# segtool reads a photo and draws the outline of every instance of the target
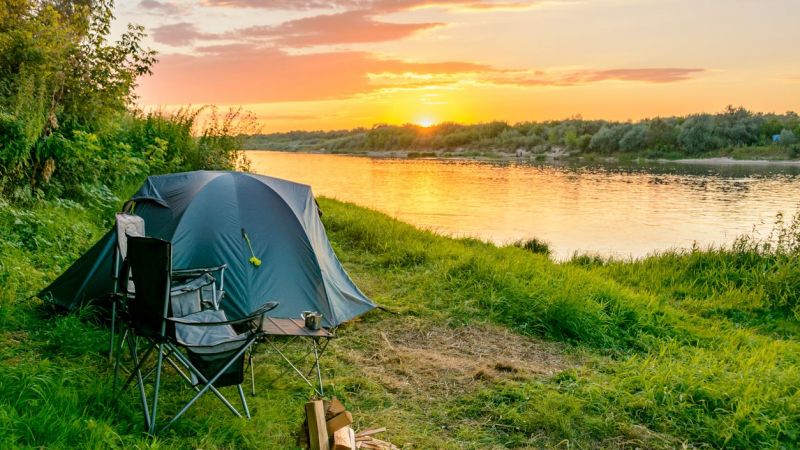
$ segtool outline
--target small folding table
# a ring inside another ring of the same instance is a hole
[[[334,334],[323,328],[316,330],[307,329],[303,320],[297,319],[265,317],[262,328],[266,335],[264,341],[289,365],[275,380],[290,370],[294,370],[297,375],[317,392],[320,396],[324,395],[322,378],[319,360],[326,349],[331,339],[335,338]],[[306,339],[311,343],[310,347],[304,355],[293,360],[286,355],[285,350],[288,345],[299,339]],[[310,355],[314,356],[311,369],[305,373],[297,366]],[[316,380],[318,387],[309,379],[316,370]],[[252,390],[255,395],[254,380]],[[251,362],[251,372],[253,367]]]

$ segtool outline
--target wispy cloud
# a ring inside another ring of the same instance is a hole
[[[525,86],[567,86],[585,84],[606,81],[619,81],[653,83],[668,83],[686,81],[706,70],[701,68],[668,68],[631,68],[588,70],[558,71],[525,71],[521,72],[507,71],[497,73],[488,78],[488,81],[500,84],[515,84]]]
[[[193,44],[196,40],[211,40],[218,39],[219,35],[201,32],[193,23],[181,22],[161,26],[153,28],[152,32],[152,36],[155,41],[161,43],[174,46],[180,46]]]
[[[617,69],[581,72],[576,73],[571,79],[565,81],[576,83],[611,80],[628,81],[639,81],[653,83],[668,83],[688,80],[694,76],[706,70],[698,68],[635,68],[631,69]]]
[[[269,40],[283,46],[298,47],[354,43],[363,43],[387,41],[404,38],[420,31],[434,28],[445,25],[441,23],[394,23],[379,21],[374,18],[371,12],[360,10],[333,14],[321,15],[289,21],[276,26],[256,26],[233,31],[227,34],[228,38],[249,39],[257,38]]]
[[[303,121],[314,120],[319,119],[319,116],[314,115],[298,114],[261,114],[256,116],[256,119],[267,122],[270,121]]]
[[[139,4],[139,8],[145,10],[155,13],[172,15],[181,13],[184,9],[178,5],[168,1],[148,0],[141,0]]]
[[[424,86],[437,86],[467,82],[475,84],[510,85],[527,87],[548,86],[572,86],[609,81],[617,81],[647,83],[671,83],[689,80],[706,70],[698,68],[643,68],[564,70],[545,71],[541,70],[509,70],[493,68],[456,73],[407,71],[403,72],[374,72],[367,75],[373,85],[384,87],[414,89]]]

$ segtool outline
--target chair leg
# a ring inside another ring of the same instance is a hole
[[[237,388],[245,413],[247,420],[251,419],[251,415],[246,400],[243,390],[242,386],[240,383],[237,387]]]
[[[145,428],[149,430],[152,428],[152,424],[150,416],[146,393],[144,386],[144,381],[141,374],[141,366],[138,359],[137,350],[136,339],[128,339],[129,348],[134,362],[134,370],[130,377],[136,376],[137,378],[144,414]],[[151,346],[148,350],[152,349]]]
[[[208,381],[197,368],[195,368],[187,358],[183,354],[176,351],[176,357],[203,383],[208,385]],[[222,402],[227,406],[232,413],[238,417],[242,416],[215,386],[211,385],[209,388],[217,397]],[[198,393],[200,390],[195,385],[195,389]]]
[[[191,379],[174,361],[171,357],[172,353],[173,354],[172,350],[165,355],[166,360],[181,377],[191,385]]]
[[[131,339],[128,340],[132,355],[134,358],[134,368],[125,382],[122,387],[122,390],[126,390],[135,377],[141,378],[143,383],[145,377],[141,373],[141,368],[149,357],[151,352],[155,348],[155,344],[150,344],[140,360],[136,351],[137,351],[136,336],[132,334]]]
[[[257,395],[256,394],[255,385],[254,371],[253,360],[253,353],[252,346],[249,352],[248,361],[251,374],[251,391],[253,396]]]
[[[158,398],[160,386],[160,382],[162,365],[164,357],[163,350],[163,343],[157,343],[158,351],[158,357],[156,371],[156,375],[154,391],[152,414],[151,415],[151,421],[149,431],[151,435],[155,433],[156,418],[158,402]]]
[[[128,334],[128,329],[123,334],[120,341],[119,345],[116,349],[114,369],[114,379],[113,388],[115,392],[117,387],[118,382],[119,370],[121,362],[121,355],[123,348],[125,342]]]
[[[111,326],[110,335],[109,350],[109,354],[108,358],[110,364],[111,360],[112,362],[115,341],[116,323],[116,316],[117,302],[115,298],[112,302],[112,309]]]
[[[205,380],[201,373],[193,366],[189,366],[205,383],[204,387],[185,405],[177,415],[173,417],[170,421],[161,431],[162,432],[169,428],[177,420],[203,395],[209,390],[217,391],[212,384],[217,381],[233,363],[247,351],[252,343],[252,341],[246,345],[220,369],[216,375],[209,380]],[[225,402],[235,413],[238,417],[242,416],[226,400]]]

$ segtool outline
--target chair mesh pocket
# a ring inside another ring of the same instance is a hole
[[[203,375],[208,381],[215,376],[242,347],[220,353],[209,354],[199,353],[189,349],[188,355],[191,362]],[[245,355],[243,354],[235,360],[213,385],[216,387],[220,387],[238,385],[244,381],[244,367]],[[192,382],[194,385],[201,384],[201,381],[192,374]]]

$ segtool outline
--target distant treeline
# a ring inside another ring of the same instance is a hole
[[[631,154],[647,157],[703,156],[727,149],[770,146],[782,150],[787,157],[800,157],[800,116],[793,112],[782,114],[753,113],[743,108],[729,106],[722,113],[647,119],[636,122],[617,122],[576,118],[554,121],[509,123],[500,121],[471,125],[444,123],[426,128],[412,124],[400,125],[376,125],[370,129],[362,128],[332,131],[298,131],[250,136],[245,142],[246,148],[298,151],[357,152],[406,150],[455,152],[466,150],[545,153],[551,151],[566,151],[571,153],[604,155]]]

